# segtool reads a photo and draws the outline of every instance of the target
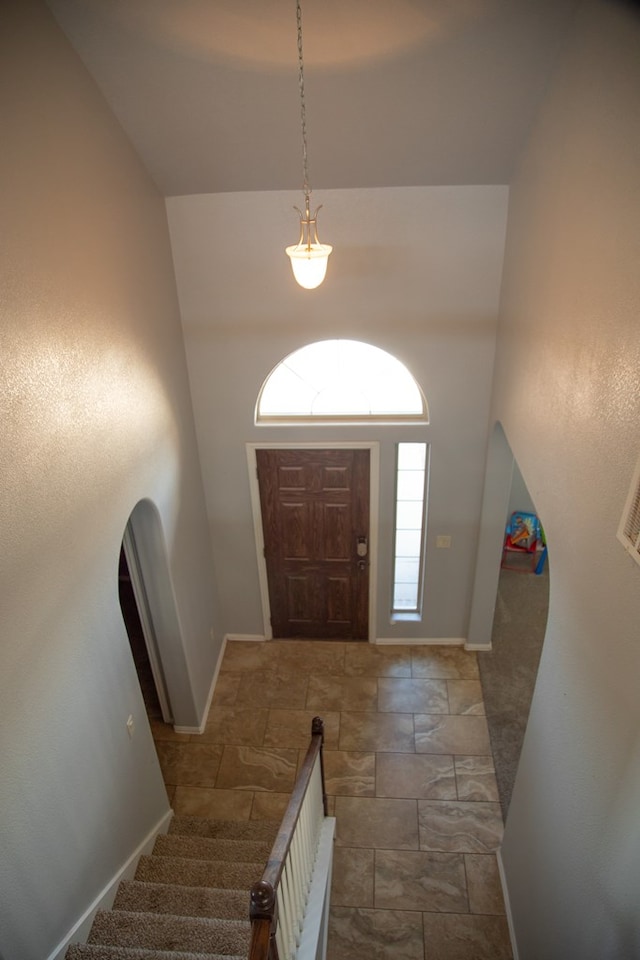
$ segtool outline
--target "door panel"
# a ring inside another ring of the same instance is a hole
[[[312,503],[293,503],[281,502],[280,530],[282,539],[282,558],[286,560],[310,561],[309,546],[306,533],[312,521]]]
[[[322,553],[321,559],[325,561],[348,561],[353,548],[351,512],[347,504],[333,504],[321,503],[316,505],[320,527],[319,534],[319,548]]]
[[[357,554],[358,537],[368,538],[369,506],[369,450],[256,450],[273,636],[347,639],[368,639],[368,561]]]

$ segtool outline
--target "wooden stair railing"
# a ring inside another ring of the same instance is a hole
[[[324,738],[324,724],[322,718],[316,717],[312,720],[311,742],[262,877],[251,889],[250,901],[251,938],[249,960],[291,960],[295,957],[300,938],[322,823],[327,813],[322,750]]]

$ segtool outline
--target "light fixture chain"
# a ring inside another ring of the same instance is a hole
[[[326,273],[328,257],[332,251],[332,246],[319,243],[317,232],[317,216],[320,206],[312,216],[310,205],[311,187],[309,183],[306,116],[301,0],[296,0],[300,109],[303,156],[303,167],[304,211],[294,206],[300,217],[300,231],[298,243],[286,247],[286,253],[290,258],[294,276],[299,285],[307,289],[314,289],[321,284]]]
[[[308,174],[307,134],[306,125],[306,112],[304,78],[303,42],[302,31],[302,16],[300,0],[296,0],[297,30],[299,74],[300,112],[302,137],[303,159],[303,189],[306,197],[311,193]]]

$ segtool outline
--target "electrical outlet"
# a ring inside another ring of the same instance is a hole
[[[436,538],[436,548],[451,548],[452,539],[450,535],[438,535]]]
[[[133,715],[129,715],[129,716],[126,722],[127,731],[130,738],[133,738],[134,731],[135,727]]]

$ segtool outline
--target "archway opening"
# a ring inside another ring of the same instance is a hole
[[[152,614],[150,608],[132,526],[129,519],[121,545],[118,568],[118,589],[120,606],[149,722],[170,722],[173,718],[159,651]]]
[[[173,722],[175,729],[190,731],[200,725],[187,663],[169,563],[169,558],[159,510],[150,499],[142,499],[137,503],[130,516],[125,529],[122,542],[135,594],[136,604],[144,629],[146,645],[153,669],[154,681],[162,709],[163,718],[166,723]]]
[[[482,649],[478,647],[478,663],[503,818],[506,820],[520,757],[546,631],[549,606],[549,561],[540,549],[535,559],[518,569],[506,568],[501,563],[506,524],[513,513],[539,514],[501,425],[496,423],[489,447],[481,525],[484,532],[479,545],[472,621],[478,640],[484,630],[489,641]]]

